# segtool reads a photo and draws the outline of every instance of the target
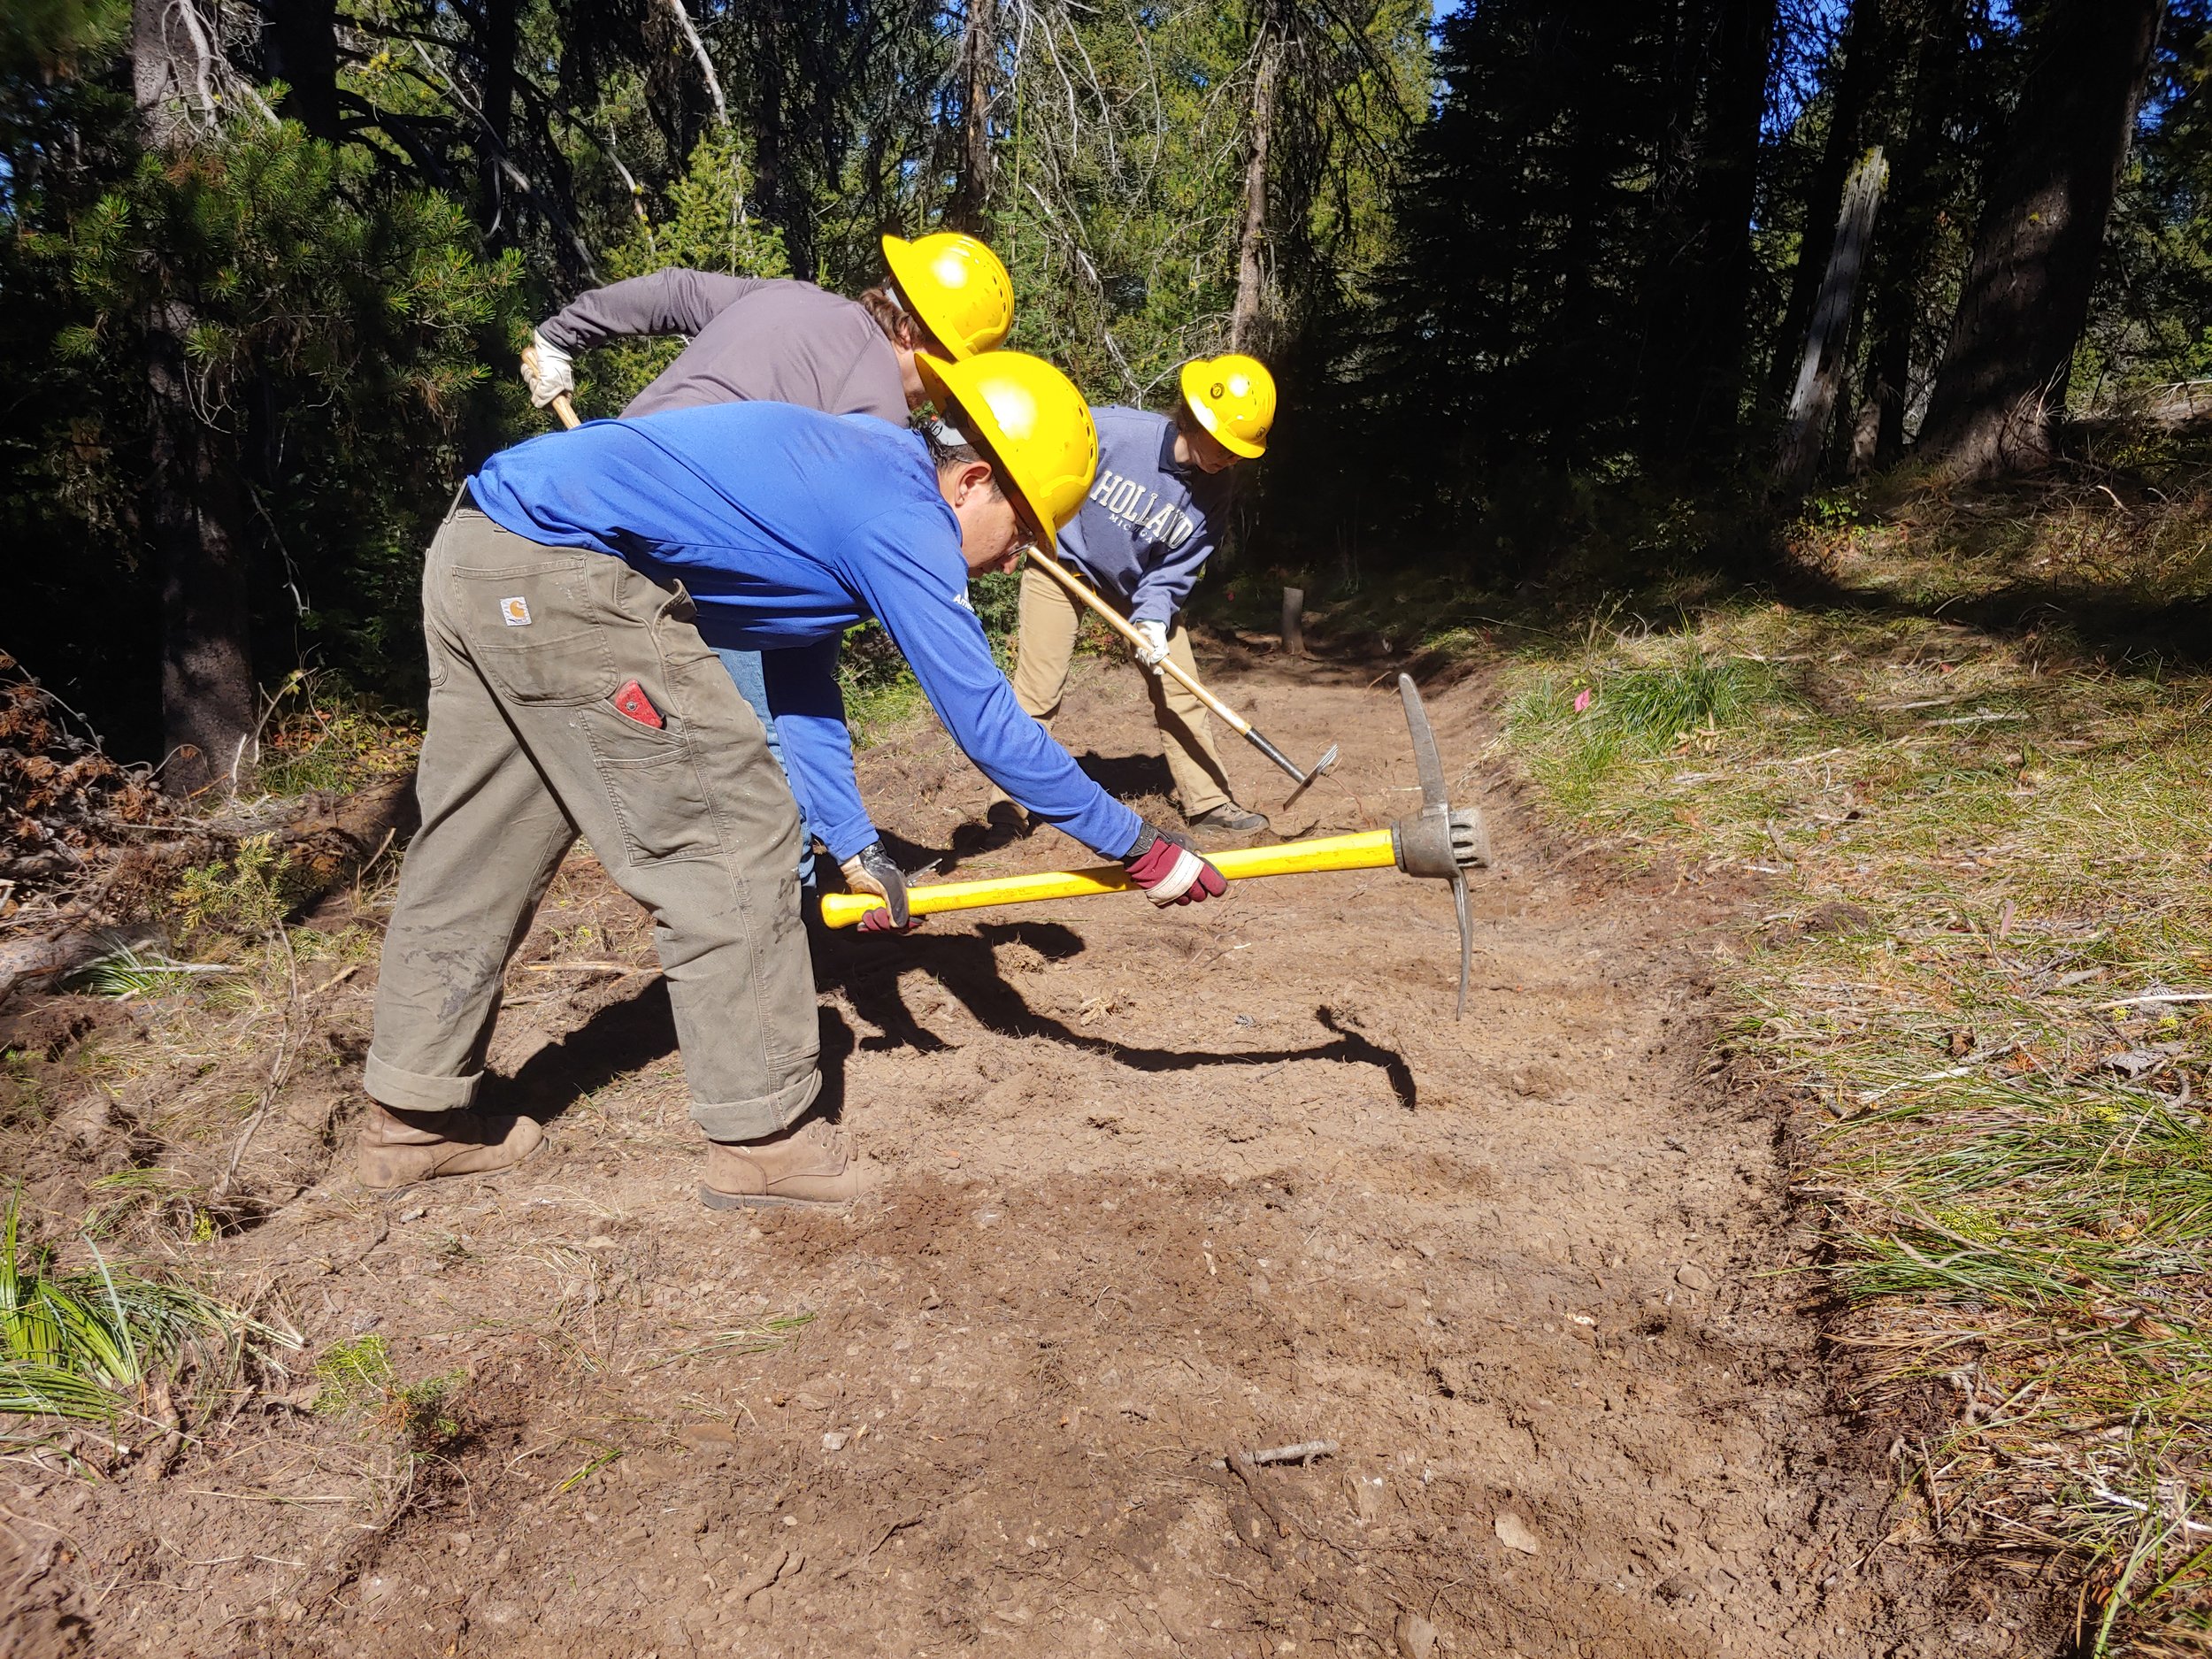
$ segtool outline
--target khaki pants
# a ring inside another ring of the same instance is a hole
[[[564,856],[580,833],[615,882],[652,912],[696,1121],[716,1141],[774,1134],[799,1118],[818,1093],[817,1001],[795,879],[800,819],[756,716],[690,621],[694,608],[680,587],[664,588],[606,554],[537,545],[464,508],[444,523],[429,550],[422,584],[431,684],[428,725],[417,775],[423,825],[406,854],[397,903],[384,943],[365,1087],[377,1101],[406,1110],[459,1110],[472,1103],[484,1069],[506,968]],[[657,731],[617,711],[612,698],[634,679],[665,720]]]
[[[1020,707],[1050,728],[1064,699],[1081,616],[1075,601],[1059,584],[1033,569],[1025,569],[1019,588],[1018,656],[1011,683]],[[1187,818],[1197,817],[1232,799],[1225,771],[1212,742],[1210,715],[1203,703],[1178,683],[1148,671],[1142,671],[1181,810]],[[1169,637],[1170,659],[1195,678],[1195,665],[1186,631],[1179,625]],[[1006,798],[995,789],[993,801]]]

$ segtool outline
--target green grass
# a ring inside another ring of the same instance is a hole
[[[1793,610],[1742,596],[1699,607],[1671,633],[1506,634],[1504,754],[1576,831],[1634,861],[1670,861],[1689,879],[1747,869],[1770,882],[1766,922],[1733,975],[1724,1045],[1793,1107],[1800,1195],[1823,1213],[1847,1344],[1869,1358],[1871,1402],[1932,1386],[1954,1411],[1950,1431],[1909,1456],[1927,1532],[2034,1560],[2060,1555],[2085,1578],[2083,1652],[2193,1652],[2212,1619],[2212,677],[2097,661],[2054,629],[2003,637],[1916,614]],[[1957,583],[2065,537],[2051,526],[2015,526],[1975,547],[1916,548],[1916,596],[1947,569]],[[2170,526],[2146,541],[2166,582],[2196,568]],[[1836,517],[1807,534],[1894,542],[1900,526]]]
[[[119,1393],[156,1377],[195,1339],[234,1341],[243,1337],[285,1341],[280,1333],[186,1287],[113,1268],[93,1251],[94,1265],[73,1272],[55,1271],[50,1255],[19,1248],[19,1201],[12,1198],[0,1230],[0,1412],[107,1422],[122,1409]]]

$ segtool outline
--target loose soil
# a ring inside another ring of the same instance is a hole
[[[1476,966],[1467,1016],[1453,1020],[1456,944],[1447,892],[1386,871],[1238,884],[1225,902],[1163,914],[1126,895],[938,919],[910,940],[818,940],[826,1055],[882,1188],[849,1217],[708,1212],[694,1197],[701,1161],[646,926],[585,854],[571,860],[518,960],[494,1059],[504,1098],[552,1117],[549,1149],[517,1175],[375,1198],[351,1186],[347,1153],[373,966],[309,991],[288,1080],[243,1160],[234,1233],[169,1248],[182,1266],[289,1315],[308,1339],[296,1376],[196,1398],[183,1445],[119,1458],[78,1444],[105,1480],[0,1463],[1,1653],[676,1655],[1870,1655],[2055,1652],[2033,1609],[1912,1548],[1887,1425],[1839,1414],[1770,1115],[1708,1076],[1714,977],[1757,911],[1691,873],[1625,875],[1553,844],[1475,763],[1489,732],[1479,677],[1429,699],[1456,795],[1489,812],[1499,867],[1475,879]],[[214,1066],[138,1064],[111,1105],[69,1070],[73,1043],[127,1058],[165,1016],[49,998],[23,1065],[81,1094],[7,1142],[49,1236],[68,1233],[99,1175],[135,1164],[219,1174],[277,1038]],[[1276,824],[1318,834],[1379,826],[1418,802],[1402,718],[1383,664],[1281,664],[1233,650],[1210,664],[1222,689],[1294,756],[1340,742],[1343,764]],[[862,757],[868,796],[907,860],[969,875],[1096,862],[1056,833],[973,851],[985,784],[926,719]],[[1080,675],[1060,733],[1109,787],[1156,814],[1167,781],[1133,669],[1100,663]],[[444,1379],[442,1403],[339,1405],[311,1359],[379,1335],[402,1385]],[[1241,745],[1226,756],[1243,800],[1272,809],[1284,781]],[[1229,1455],[1323,1438],[1340,1448],[1305,1466],[1236,1467]],[[190,1101],[230,1102],[202,1139]]]

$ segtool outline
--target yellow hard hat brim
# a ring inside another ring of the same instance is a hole
[[[1265,453],[1265,442],[1255,443],[1218,429],[1214,414],[1201,393],[1202,361],[1194,359],[1183,365],[1179,374],[1180,388],[1187,406],[1210,435],[1232,453],[1244,458],[1257,458]]]
[[[883,255],[902,304],[942,350],[943,355],[957,362],[974,354],[964,340],[952,337],[921,310],[917,296],[929,291],[929,278],[926,260],[909,240],[887,233],[880,237]]]
[[[1015,471],[1010,464],[993,447],[988,457],[1002,490],[1025,526],[1038,537],[1041,549],[1051,546],[1057,530],[1048,516],[1037,509],[1025,481]],[[926,353],[917,353],[916,363],[926,388],[941,416],[950,417],[956,411],[969,422],[964,429],[988,447],[988,435],[974,430],[983,423],[979,417],[969,415],[950,384],[945,380],[940,362]]]

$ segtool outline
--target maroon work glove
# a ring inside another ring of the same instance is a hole
[[[1178,833],[1142,824],[1138,839],[1122,861],[1137,884],[1157,906],[1187,905],[1225,894],[1226,882],[1219,871],[1199,853],[1192,842]]]

